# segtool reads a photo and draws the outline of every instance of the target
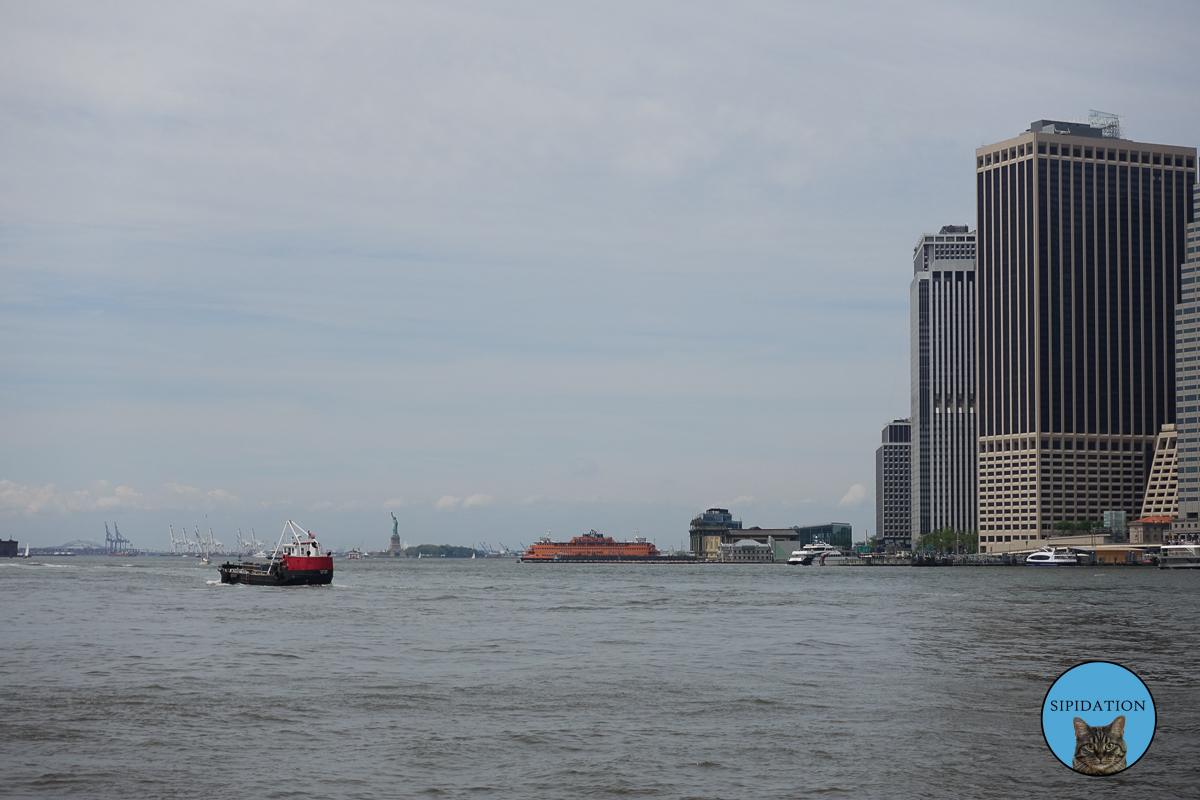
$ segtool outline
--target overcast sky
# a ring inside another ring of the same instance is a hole
[[[850,521],[858,539],[874,529],[874,452],[886,421],[908,415],[908,286],[916,237],[946,224],[974,223],[973,148],[1019,134],[1033,119],[1086,116],[1091,108],[1121,113],[1130,139],[1188,145],[1200,144],[1196,35],[1200,4],[1178,3],[605,2],[601,3],[0,3],[0,537],[46,545],[102,536],[106,519],[141,548],[168,547],[168,528],[208,524],[228,543],[238,528],[276,535],[290,517],[336,546],[385,547],[394,510],[408,542],[526,544],[552,527],[557,539],[595,528],[623,539],[638,529],[662,546],[682,544],[695,511],[729,505],[748,527]]]

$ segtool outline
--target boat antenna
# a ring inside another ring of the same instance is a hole
[[[288,520],[285,525],[275,549],[273,552],[270,560],[273,562],[282,543],[282,539],[288,530],[288,526],[292,524],[292,520]]]

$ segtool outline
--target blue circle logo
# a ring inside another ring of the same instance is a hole
[[[1138,675],[1118,664],[1097,661],[1084,663],[1066,671],[1051,686],[1044,699],[1042,711],[1042,730],[1048,746],[1061,763],[1083,774],[1100,776],[1116,774],[1133,765],[1148,749],[1156,730],[1156,711],[1149,691]]]

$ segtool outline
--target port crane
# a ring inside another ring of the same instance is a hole
[[[116,522],[113,523],[113,528],[115,532],[115,536],[109,532],[108,523],[105,522],[106,537],[105,542],[106,546],[105,551],[111,554],[129,550],[130,540],[124,538],[120,533]]]
[[[173,525],[169,525],[169,530],[171,541],[172,554],[181,554],[186,550],[186,531],[182,540],[176,538],[173,531]]]

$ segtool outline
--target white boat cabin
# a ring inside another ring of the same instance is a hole
[[[319,544],[315,538],[303,539],[296,534],[295,541],[282,545],[282,552],[289,557],[318,557],[322,555]]]

